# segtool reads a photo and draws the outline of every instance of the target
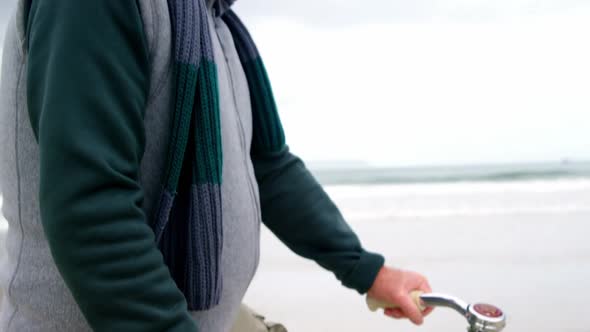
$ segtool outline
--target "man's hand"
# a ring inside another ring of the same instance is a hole
[[[379,272],[371,288],[368,292],[369,296],[378,300],[398,305],[399,308],[390,309],[385,309],[384,313],[388,316],[398,319],[407,318],[417,325],[421,325],[424,317],[434,309],[430,307],[421,312],[412,299],[410,295],[411,292],[417,290],[427,293],[433,292],[426,278],[418,273],[385,267],[383,267]]]

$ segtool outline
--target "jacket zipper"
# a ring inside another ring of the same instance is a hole
[[[239,110],[235,92],[235,83],[229,60],[227,56],[226,50],[218,31],[218,24],[216,18],[215,20],[216,35],[221,46],[225,63],[226,71],[232,92],[232,97],[236,121],[239,131],[239,137],[243,152],[243,165],[248,175],[247,178],[251,204],[253,208],[254,220],[256,221],[257,231],[254,235],[253,243],[256,249],[255,256],[255,261],[252,268],[251,277],[253,277],[259,262],[260,250],[260,246],[258,234],[260,233],[260,218],[261,214],[259,210],[255,193],[255,189],[252,178],[251,170],[249,164],[250,155],[248,147],[246,146],[245,137],[245,132]]]

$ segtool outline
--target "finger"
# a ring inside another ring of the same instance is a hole
[[[399,301],[399,305],[402,312],[415,324],[420,326],[423,322],[423,318],[422,314],[410,296],[408,295],[402,297]]]
[[[403,312],[398,308],[394,308],[396,309],[392,309],[393,314],[394,314],[403,318],[407,318]]]
[[[388,308],[384,310],[384,313],[389,316],[396,318],[406,318],[402,311],[398,308]]]
[[[425,317],[431,313],[434,309],[434,307],[427,307],[422,313],[423,317]]]
[[[397,309],[393,309],[389,308],[384,311],[385,315],[396,319],[400,319],[405,318],[405,317],[401,311]]]
[[[420,286],[419,289],[423,292],[427,294],[432,293],[432,289],[427,280],[425,278],[424,280]],[[424,316],[428,315],[433,309],[432,307],[428,307],[422,312],[423,316]],[[420,301],[422,306],[426,306],[424,302],[422,301]]]
[[[422,291],[426,293],[432,293],[432,289],[427,279],[425,278],[424,278],[419,288]]]

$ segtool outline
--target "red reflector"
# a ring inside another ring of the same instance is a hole
[[[492,305],[486,304],[475,304],[473,308],[478,313],[484,316],[492,318],[498,318],[502,316],[503,312],[498,308]]]

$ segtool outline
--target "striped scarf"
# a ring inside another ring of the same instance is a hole
[[[162,191],[152,224],[157,244],[176,283],[185,296],[190,310],[207,310],[219,303],[222,290],[221,252],[223,245],[223,225],[221,188],[223,164],[217,74],[208,22],[207,0],[168,0],[173,32],[175,84],[176,91],[168,158]],[[253,136],[251,154],[263,154],[277,152],[285,148],[285,140],[266,70],[253,41],[245,27],[230,7],[234,0],[218,0],[213,9],[215,15],[222,18],[231,32],[248,82],[253,116]]]

